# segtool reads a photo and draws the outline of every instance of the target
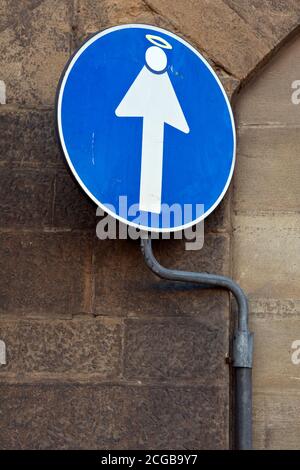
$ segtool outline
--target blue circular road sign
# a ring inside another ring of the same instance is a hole
[[[63,74],[58,92],[57,111],[58,132],[64,154],[73,173],[85,192],[105,211],[122,222],[148,231],[165,232],[185,229],[202,220],[212,212],[222,199],[230,183],[235,161],[235,130],[232,112],[227,96],[217,76],[205,59],[187,42],[173,33],[150,25],[128,24],[104,30],[86,41],[70,60]]]

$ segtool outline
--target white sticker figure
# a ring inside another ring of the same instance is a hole
[[[147,48],[145,56],[146,64],[136,78],[115,111],[117,117],[143,117],[142,151],[140,189],[139,210],[160,214],[161,207],[164,130],[165,123],[187,134],[190,130],[166,70],[167,64],[167,56],[163,49],[172,49],[171,45],[163,38],[152,35],[145,36],[154,45]]]

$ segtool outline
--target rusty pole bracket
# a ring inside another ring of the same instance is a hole
[[[145,238],[141,238],[141,248],[146,263],[150,270],[163,279],[185,282],[191,282],[199,285],[203,288],[221,288],[230,291],[236,299],[238,307],[238,318],[236,330],[234,334],[232,351],[233,355],[233,366],[235,370],[235,448],[241,450],[248,450],[252,448],[252,366],[253,344],[253,334],[249,331],[248,324],[248,303],[247,298],[240,286],[228,277],[214,274],[182,271],[166,268],[159,264],[153,253],[151,239],[149,235]]]

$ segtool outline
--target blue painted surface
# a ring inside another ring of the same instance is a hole
[[[114,205],[118,215],[119,196],[127,195],[129,206],[139,202],[143,118],[117,118],[115,110],[145,64],[145,51],[151,45],[144,35],[152,33],[166,39],[172,46],[171,50],[164,49],[168,59],[167,71],[190,128],[190,134],[183,133],[165,124],[162,193],[162,204],[192,204],[192,212],[182,225],[189,225],[200,216],[196,212],[196,204],[204,204],[204,212],[208,213],[220,197],[228,182],[234,160],[234,129],[229,107],[222,90],[213,73],[196,53],[176,38],[150,27],[138,28],[133,27],[111,31],[95,40],[81,53],[68,73],[66,82],[61,95],[61,132],[67,152],[78,178],[99,203]],[[160,215],[151,225],[150,217],[146,225],[150,228],[162,229],[176,229],[173,218],[167,226]],[[127,215],[128,222],[133,222],[137,215]]]

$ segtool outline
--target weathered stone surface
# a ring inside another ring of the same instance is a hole
[[[300,244],[299,233],[300,229],[300,217],[295,214],[280,214],[276,215],[245,216],[240,215],[235,218],[234,223],[235,228],[234,237],[234,270],[236,279],[250,296],[254,298],[289,299],[299,300],[300,294],[299,288],[300,268],[299,262]]]
[[[279,450],[285,449],[298,450],[299,446],[300,425],[298,417],[299,413],[299,393],[288,389],[283,390],[279,387],[277,390],[259,391],[254,392],[253,444],[254,449]]]
[[[300,110],[300,104],[293,104],[292,95],[296,90],[293,86],[294,81],[299,80],[300,74],[300,53],[299,36],[296,36],[293,41],[276,54],[272,62],[268,65],[260,76],[254,80],[240,93],[238,105],[236,107],[236,114],[238,125],[264,125],[280,127],[278,126],[293,126],[299,122]]]
[[[0,291],[0,314],[36,315],[55,314],[66,315],[90,310],[91,286],[90,272],[91,254],[91,242],[89,234],[69,233],[57,233],[53,232],[37,233],[0,233],[0,270],[1,274]]]
[[[300,312],[300,299],[270,298],[251,298],[250,301],[250,305],[251,313],[256,315],[260,318],[266,315],[270,320],[273,318],[278,319],[279,317],[283,319],[293,318],[294,316],[298,316]]]
[[[54,320],[46,321],[34,320],[0,321],[0,338],[6,343],[7,359],[7,364],[0,369],[0,376],[2,380],[13,375],[19,379],[29,377],[38,378],[42,376],[47,377],[77,377],[77,373],[81,377],[103,377],[107,378],[119,376],[121,360],[121,328],[119,322],[113,319],[78,319],[74,320]]]
[[[128,319],[125,324],[125,355],[124,364],[126,377],[139,379],[143,378],[172,379],[183,379],[200,380],[204,383],[223,383],[224,387],[228,386],[228,370],[225,365],[225,357],[228,350],[228,325],[226,321],[216,323],[210,318],[200,318],[202,319],[192,318],[150,320]]]
[[[50,172],[15,169],[14,170],[2,168],[0,174],[0,228],[23,227],[38,227],[51,225],[54,178],[54,174]]]
[[[139,242],[127,240],[106,240],[104,241],[96,241],[95,250],[95,313],[103,315],[141,315],[148,314],[157,316],[189,314],[214,315],[224,319],[224,315],[228,307],[228,294],[215,290],[203,290],[194,285],[182,283],[174,283],[161,280],[151,273],[146,266],[140,250]],[[162,264],[169,267],[188,270],[227,273],[229,268],[229,240],[226,235],[209,234],[205,238],[205,244],[203,249],[198,251],[184,251],[184,241],[178,240],[167,240],[154,243],[155,253]]]
[[[4,29],[11,23],[15,22],[18,18],[26,13],[26,11],[30,11],[44,1],[42,0],[22,0],[21,2],[17,2],[14,0],[0,0],[0,32]]]
[[[7,104],[15,103],[26,105],[53,105],[56,87],[62,70],[70,54],[70,12],[72,1],[45,0],[41,2],[35,2],[31,8],[23,8],[15,10],[13,17],[8,17],[10,7],[5,13],[8,21],[2,25],[0,32],[0,62],[1,78],[6,83],[7,97]]]
[[[293,29],[299,25],[300,9],[299,0],[224,0],[226,4],[236,12],[253,30],[257,35],[263,37],[270,48],[286,37]]]
[[[93,203],[80,187],[78,183],[70,173],[71,172],[59,172],[56,177],[55,198],[53,225],[56,227],[66,227],[78,229],[92,228],[96,231],[96,226],[99,219],[96,216],[96,210],[97,206]]]
[[[232,187],[230,186],[224,198],[219,205],[204,221],[204,228],[205,234],[212,231],[215,232],[230,232],[230,215],[231,199],[231,195]]]
[[[110,0],[103,0],[100,2],[97,0],[78,0],[75,12],[77,16],[78,31],[77,34],[77,40],[80,41],[87,35],[111,26],[128,23],[142,23],[155,24],[159,23],[159,17],[149,9],[143,0],[114,0],[113,2]]]
[[[300,192],[299,178],[300,170],[300,161],[298,157],[300,150],[299,128],[255,127],[242,126],[239,131],[239,137],[238,156],[234,180],[235,191],[234,206],[235,210],[241,212],[254,212],[295,211],[299,210]]]
[[[17,166],[24,167],[49,167],[64,166],[64,160],[60,153],[54,129],[54,110],[18,110],[12,109],[3,105],[0,109],[0,125],[1,129],[0,150],[0,164],[9,167]]]
[[[92,386],[66,385],[2,385],[0,387],[1,400],[0,413],[0,445],[2,449],[219,449],[226,448],[228,444],[228,411],[224,397],[228,393],[221,388],[196,386],[190,387],[137,387],[105,385]]]
[[[293,364],[293,353],[295,353],[298,362],[300,354],[295,350],[299,350],[299,345],[293,346],[294,341],[300,341],[300,327],[299,312],[291,317],[285,317],[263,313],[260,315],[251,315],[251,328],[255,335],[254,363],[253,376],[256,390],[265,390],[267,394],[270,388],[277,389],[281,389],[283,393],[286,389],[298,391],[299,387],[300,373],[300,364]]]
[[[254,421],[253,425],[254,449],[298,449],[300,429],[297,417],[299,410],[299,397],[298,393],[300,376],[300,365],[292,363],[292,354],[296,351],[292,347],[293,342],[300,339],[299,330],[299,313],[285,317],[271,312],[264,312],[251,318],[251,328],[255,335],[253,379],[254,387]]]
[[[235,94],[240,84],[240,80],[235,77],[230,75],[222,69],[214,64],[213,62],[209,61],[209,60],[208,56],[206,58],[216,73],[222,84],[229,100],[232,101],[232,98],[235,97]]]
[[[158,243],[157,251],[159,258],[163,265],[184,270],[193,271],[216,272],[220,274],[229,274],[229,261],[228,257],[229,249],[229,237],[225,234],[216,234],[208,233],[205,238],[203,249],[192,252],[188,252],[184,250],[184,241],[179,240],[165,241]]]

